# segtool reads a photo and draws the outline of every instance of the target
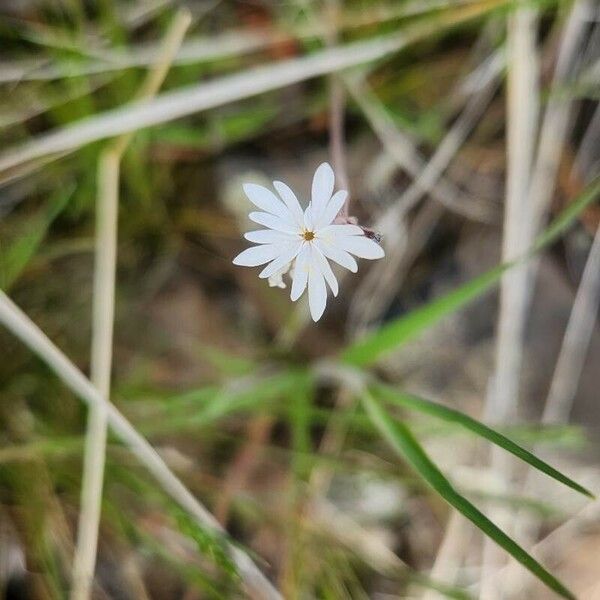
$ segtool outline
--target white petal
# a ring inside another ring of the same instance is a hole
[[[269,277],[290,263],[296,256],[300,250],[303,242],[299,240],[299,241],[291,244],[273,261],[259,273],[259,278],[267,278]]]
[[[313,213],[312,206],[309,204],[304,213],[303,219],[304,223],[304,229],[311,231],[315,230],[314,229],[313,225],[314,225]]]
[[[319,228],[317,236],[320,239],[324,239],[332,243],[335,243],[335,239],[340,236],[354,236],[358,235],[363,236],[365,232],[358,226],[350,224],[332,224],[325,227]]]
[[[359,257],[369,259],[378,259],[384,257],[385,254],[383,248],[378,244],[365,236],[341,236],[336,239],[335,245],[340,248]]]
[[[271,191],[264,187],[253,183],[247,183],[243,185],[244,191],[251,202],[264,211],[276,215],[285,221],[294,222],[292,215],[287,207]]]
[[[282,253],[284,247],[277,245],[262,245],[252,247],[245,250],[239,254],[233,259],[233,263],[240,266],[246,266],[251,267],[264,264],[274,259]]]
[[[285,282],[283,280],[282,276],[283,274],[281,270],[268,278],[268,282],[270,287],[276,287],[281,289],[285,289],[287,287]]]
[[[253,221],[259,224],[274,230],[291,234],[297,234],[301,232],[298,227],[272,214],[261,212],[251,212],[248,217]]]
[[[277,287],[283,289],[287,287],[286,283],[283,280],[283,276],[289,272],[292,263],[289,263],[280,269],[268,278],[268,282],[270,287]]]
[[[313,179],[312,185],[311,202],[313,209],[313,215],[318,217],[325,208],[333,193],[335,177],[332,168],[328,163],[324,162],[316,169]]]
[[[315,227],[319,228],[324,227],[331,224],[337,216],[346,201],[348,194],[346,190],[340,190],[333,195],[329,201],[326,207],[319,217]]]
[[[355,259],[345,251],[323,240],[318,239],[313,242],[326,258],[332,260],[341,266],[353,272],[358,272],[358,265]]]
[[[308,288],[310,313],[315,322],[321,318],[326,306],[327,292],[323,275],[316,264],[311,264],[308,276]]]
[[[260,244],[267,244],[291,242],[297,240],[299,236],[295,233],[294,235],[270,229],[263,230],[260,230],[248,232],[243,236],[249,241]]]
[[[305,290],[307,285],[309,268],[310,248],[309,243],[304,243],[295,261],[295,264],[293,272],[293,280],[291,288],[291,300],[294,301],[298,300]]]
[[[273,184],[275,188],[291,213],[295,221],[299,226],[303,226],[303,211],[298,201],[296,196],[289,186],[282,182],[278,181],[274,181]]]
[[[334,296],[338,296],[339,289],[338,282],[327,260],[317,247],[313,245],[312,250],[312,255],[314,263],[318,264],[319,267]]]

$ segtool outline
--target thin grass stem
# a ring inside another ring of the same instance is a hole
[[[96,205],[95,267],[94,272],[92,341],[91,354],[91,381],[104,398],[110,398],[115,292],[115,278],[117,251],[117,225],[121,160],[133,132],[117,138],[101,153],[98,164],[98,196]],[[104,402],[90,407],[85,442],[81,502],[77,544],[74,557],[71,600],[85,600],[90,597],[94,576],[102,498],[107,430],[107,411]],[[148,74],[137,95],[140,100],[147,99],[157,93],[168,72],[171,62],[182,42],[191,21],[190,13],[181,9],[175,16],[164,40],[163,49],[155,66]]]
[[[170,469],[163,459],[147,440],[143,437],[110,401],[100,393],[84,375],[52,342],[35,323],[0,290],[0,322],[32,351],[82,400],[91,407],[103,405],[106,410],[108,424],[116,435],[156,480],[165,493],[181,506],[202,527],[221,535],[225,535],[222,528],[214,517]],[[255,600],[281,600],[281,596],[255,565],[251,558],[240,548],[228,541],[228,545],[232,559],[237,568],[247,594]]]
[[[0,156],[0,174],[39,158],[61,152],[71,152],[89,143],[171,121],[188,115],[277,89],[312,78],[384,58],[437,30],[441,25],[449,26],[473,19],[505,4],[506,0],[485,0],[472,4],[468,4],[445,16],[442,20],[412,27],[405,32],[393,34],[351,44],[341,45],[302,57],[285,60],[217,78],[207,82],[163,94],[148,102],[142,103],[138,102],[109,111],[42,135],[16,148],[10,149]]]

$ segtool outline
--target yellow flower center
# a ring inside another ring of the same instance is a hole
[[[315,237],[314,232],[305,230],[303,233],[303,236],[304,240],[309,241],[313,240]]]

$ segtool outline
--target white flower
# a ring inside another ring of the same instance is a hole
[[[326,282],[335,297],[338,293],[338,282],[329,264],[330,260],[353,272],[358,271],[358,265],[352,254],[360,258],[377,259],[384,256],[384,251],[377,243],[365,236],[363,229],[356,225],[333,223],[347,198],[347,191],[334,192],[334,173],[329,164],[323,163],[317,169],[313,178],[311,201],[304,212],[293,191],[285,184],[279,181],[272,182],[279,197],[266,188],[255,184],[244,184],[244,190],[248,198],[263,212],[250,212],[249,219],[268,228],[244,234],[246,239],[259,245],[243,250],[232,262],[237,265],[253,267],[268,263],[258,276],[269,280],[276,285],[286,287],[280,277],[290,270],[292,279],[291,294],[292,301],[298,300],[307,288],[311,316],[315,322],[321,317],[326,307],[327,295]]]

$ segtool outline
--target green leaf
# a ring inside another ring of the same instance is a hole
[[[303,380],[299,379],[297,384],[293,386],[289,393],[289,401],[287,406],[289,417],[290,427],[292,434],[293,462],[293,471],[298,479],[302,479],[308,476],[311,462],[312,462],[310,433],[311,417],[310,412],[313,390],[311,383],[308,377]]]
[[[182,432],[190,429],[210,427],[235,413],[246,411],[264,411],[272,401],[288,395],[302,380],[303,374],[291,370],[262,377],[240,379],[233,385],[221,387],[209,386],[181,394],[164,402],[164,408],[158,415],[158,419],[139,425],[145,435],[160,435],[170,431]]]
[[[268,377],[258,379],[254,382],[249,381],[245,388],[233,390],[227,388],[220,392],[190,420],[205,425],[215,422],[231,414],[236,411],[254,407],[262,407],[267,400],[286,394],[298,384],[298,374],[292,371],[288,371]]]
[[[342,355],[343,362],[357,366],[365,366],[373,363],[382,356],[413,339],[419,334],[439,321],[445,316],[454,312],[489,290],[500,278],[510,265],[500,265],[468,282],[448,294],[425,305],[385,325],[375,332],[350,346]]]
[[[600,195],[600,176],[574,201],[568,206],[536,240],[531,249],[520,259],[500,265],[475,278],[444,296],[433,301],[428,304],[390,322],[371,334],[351,345],[341,355],[343,362],[357,366],[364,366],[376,362],[379,358],[411,340],[446,316],[463,307],[489,290],[499,281],[506,270],[524,261],[543,248],[555,241],[575,220],[580,213]]]
[[[454,489],[452,485],[432,461],[407,427],[402,423],[391,418],[373,396],[366,389],[361,398],[364,407],[374,425],[397,453],[436,491],[452,506],[461,513],[550,588],[565,598],[575,600],[575,596],[557,579],[520,546],[492,522],[468,500]]]
[[[19,277],[43,241],[52,222],[62,212],[74,190],[73,186],[66,190],[61,187],[48,200],[46,206],[37,213],[28,218],[21,228],[14,235],[14,239],[11,244],[4,248],[0,247],[0,288],[7,291]]]
[[[579,492],[589,497],[594,498],[593,494],[588,490],[552,467],[521,446],[500,433],[467,415],[461,412],[440,404],[409,394],[402,392],[381,384],[375,384],[374,388],[382,397],[398,405],[425,413],[448,422],[456,423],[502,448],[550,477]]]
[[[596,177],[587,187],[574,201],[572,201],[536,239],[531,249],[524,258],[531,256],[552,243],[562,236],[572,225],[585,208],[594,202],[600,194],[600,177]]]

